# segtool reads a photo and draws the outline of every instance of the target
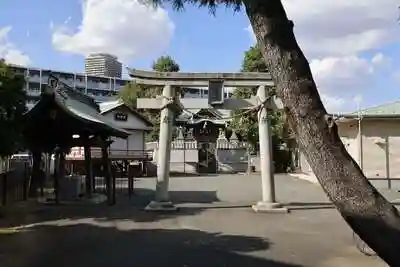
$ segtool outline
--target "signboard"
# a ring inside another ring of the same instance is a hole
[[[116,114],[115,112],[114,119],[117,121],[127,121],[128,119],[128,115],[126,113],[118,112]]]
[[[210,105],[217,104],[223,104],[224,102],[224,81],[222,80],[211,80],[209,81],[208,92],[208,102]]]
[[[48,86],[53,89],[59,88],[58,87],[58,79],[52,76],[49,76],[48,81]]]
[[[84,158],[84,148],[82,147],[72,147],[70,153],[66,155],[66,160],[83,160]]]

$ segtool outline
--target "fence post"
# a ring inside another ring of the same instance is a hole
[[[133,169],[130,164],[129,166],[128,164],[128,193],[129,197],[131,197],[133,193],[134,187],[134,178]]]
[[[183,139],[183,169],[185,176],[186,174],[186,141],[187,140]]]
[[[6,172],[2,174],[2,204],[4,207],[7,203],[7,192],[8,194],[7,185],[7,179],[8,173],[6,170]]]
[[[112,205],[115,205],[116,203],[116,178],[117,180],[116,174],[116,170],[115,165],[112,169]]]
[[[24,172],[23,189],[23,199],[25,202],[28,198],[28,194],[29,180],[29,164],[26,162],[25,161],[24,168]]]

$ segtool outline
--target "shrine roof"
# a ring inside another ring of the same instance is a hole
[[[80,92],[60,81],[59,81],[57,77],[50,75],[49,79],[49,83],[46,87],[46,91],[42,92],[41,98],[38,103],[29,110],[26,114],[26,116],[30,116],[36,114],[40,117],[40,112],[43,107],[42,101],[48,101],[49,97],[56,105],[72,117],[85,123],[92,124],[99,126],[105,131],[116,137],[126,138],[130,133],[120,128],[109,119],[100,114],[100,108],[93,98]]]
[[[232,112],[231,110],[219,109],[185,109],[177,119],[177,121],[187,121],[191,120],[194,115],[199,115],[196,119],[196,121],[202,120],[203,122],[204,120],[211,121],[221,121],[225,122],[230,120]],[[202,111],[209,112],[211,116],[209,117],[203,116],[198,113],[204,112]]]
[[[379,105],[363,109],[350,113],[337,115],[338,118],[351,119],[356,119],[360,117],[364,118],[375,119],[396,119],[400,118],[400,101],[396,100],[398,101],[395,101]]]
[[[153,126],[152,122],[151,122],[139,112],[125,104],[122,100],[118,99],[116,100],[99,103],[100,112],[101,114],[105,114],[114,110],[120,107],[124,106],[138,118],[144,122],[147,126]]]

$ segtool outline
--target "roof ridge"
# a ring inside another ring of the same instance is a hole
[[[65,90],[68,95],[69,96],[74,98],[78,101],[86,104],[91,106],[91,107],[96,109],[96,110],[100,111],[99,105],[96,103],[95,99],[78,90],[75,89],[59,79],[59,78],[51,73],[50,72],[49,76],[57,80],[58,84],[62,86]]]
[[[360,112],[367,111],[383,107],[398,103],[399,104],[400,104],[400,100],[395,100],[393,101],[392,101],[376,105],[368,107],[369,108],[364,108],[357,111],[352,112],[352,113],[356,113]]]

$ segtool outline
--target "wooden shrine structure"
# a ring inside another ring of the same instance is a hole
[[[101,115],[99,105],[90,97],[72,88],[60,81],[57,77],[50,75],[46,86],[42,92],[39,102],[30,110],[25,115],[25,120],[24,135],[29,149],[31,150],[33,158],[32,177],[31,181],[32,195],[36,192],[38,185],[42,153],[46,153],[55,154],[54,175],[55,203],[60,203],[60,180],[65,178],[65,157],[70,148],[80,146],[84,147],[86,175],[85,180],[85,196],[91,199],[94,188],[94,180],[92,168],[91,147],[100,147],[102,152],[103,172],[105,178],[108,203],[115,204],[115,180],[111,172],[111,163],[108,156],[108,150],[111,142],[109,138],[113,136],[123,138],[127,138],[129,133],[115,126],[112,121]]]

